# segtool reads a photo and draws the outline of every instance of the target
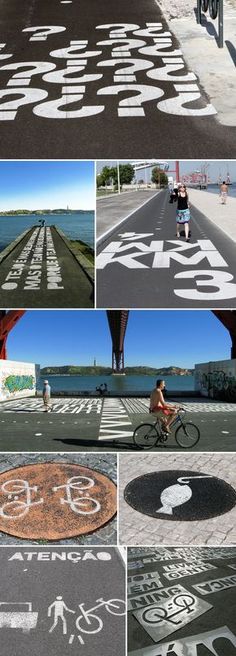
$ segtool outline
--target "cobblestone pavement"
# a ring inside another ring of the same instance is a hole
[[[188,545],[231,545],[236,544],[236,506],[229,512],[211,519],[198,521],[169,521],[156,519],[140,513],[131,508],[124,500],[124,489],[131,480],[146,473],[171,469],[193,470],[217,476],[236,488],[236,454],[195,453],[179,454],[142,454],[138,455],[120,454],[119,459],[120,514],[119,525],[119,542],[131,545],[156,545],[160,544],[171,545],[183,544]]]
[[[18,467],[29,464],[33,464],[46,462],[69,463],[79,464],[97,470],[112,479],[115,484],[117,481],[117,459],[115,455],[111,454],[67,454],[63,453],[59,454],[36,453],[22,454],[12,454],[0,454],[0,473]],[[116,517],[105,526],[91,534],[74,538],[57,541],[56,544],[93,545],[117,545],[117,521]],[[24,543],[25,544],[47,544],[47,540],[25,541],[0,532],[0,545],[7,545]]]

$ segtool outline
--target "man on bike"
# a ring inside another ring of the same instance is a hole
[[[162,390],[166,389],[165,388],[165,381],[160,379],[156,380],[156,386],[151,393],[150,400],[150,406],[149,411],[159,417],[163,428],[167,433],[171,433],[170,426],[174,420],[180,407],[172,404],[167,404],[165,401]]]

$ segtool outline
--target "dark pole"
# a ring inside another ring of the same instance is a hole
[[[200,24],[201,24],[201,0],[197,0],[197,23]]]
[[[218,21],[219,41],[219,48],[223,48],[224,46],[224,26],[223,19],[224,15],[223,6],[223,0],[219,0],[218,15]]]

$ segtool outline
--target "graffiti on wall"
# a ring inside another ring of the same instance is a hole
[[[19,375],[9,374],[3,381],[3,387],[4,391],[11,394],[22,391],[27,390],[33,390],[35,387],[35,377],[32,375]]]
[[[207,394],[210,398],[228,402],[236,402],[236,376],[233,375],[222,370],[216,370],[214,371],[205,372],[201,371],[197,372],[197,380],[200,390],[203,394]]]

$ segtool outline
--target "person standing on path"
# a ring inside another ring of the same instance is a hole
[[[223,181],[220,188],[220,192],[221,204],[226,204],[228,193],[228,185]]]
[[[189,207],[190,207],[188,194],[187,192],[186,185],[180,185],[178,192],[177,204],[176,215],[176,225],[177,223],[176,231],[176,235],[179,240],[180,236],[180,229],[181,225],[184,225],[185,235],[186,241],[189,242],[189,230],[190,212]]]
[[[44,381],[43,392],[43,401],[45,409],[45,412],[47,412],[51,410],[52,408],[52,406],[50,402],[51,394],[51,388],[47,380]]]

